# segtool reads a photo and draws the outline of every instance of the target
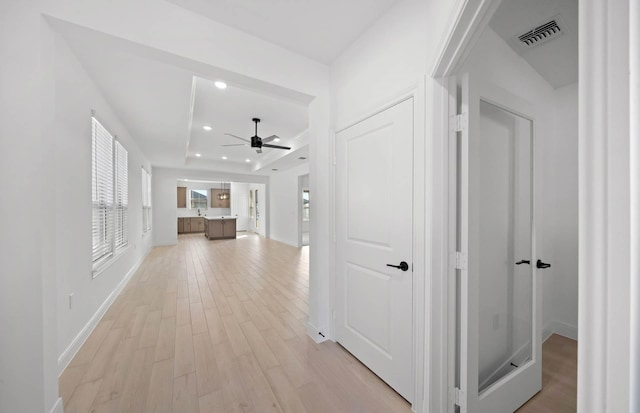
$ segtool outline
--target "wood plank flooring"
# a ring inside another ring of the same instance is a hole
[[[66,413],[103,412],[182,412],[410,412],[410,405],[343,348],[332,342],[317,344],[307,336],[305,324],[308,304],[308,247],[300,249],[249,234],[236,240],[209,241],[201,234],[180,235],[177,246],[154,248],[92,333],[60,378],[60,390]]]
[[[571,413],[577,411],[577,342],[568,338],[554,334],[543,344],[542,390],[516,412],[520,413]]]

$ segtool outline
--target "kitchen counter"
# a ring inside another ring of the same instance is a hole
[[[209,240],[224,239],[236,239],[236,218],[232,217],[224,217],[204,217],[204,234]]]

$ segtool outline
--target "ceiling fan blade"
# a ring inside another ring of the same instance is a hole
[[[288,147],[276,145],[266,144],[263,143],[263,147],[271,148],[282,149],[289,150],[292,148]]]
[[[250,146],[247,144],[227,144],[225,145],[221,145],[219,146],[226,147],[243,146]]]
[[[230,136],[234,138],[238,139],[245,142],[250,143],[250,141],[246,139],[229,133],[225,133],[225,135]]]
[[[270,136],[262,139],[262,144],[267,143],[280,138],[276,135],[272,135]]]
[[[261,148],[257,148],[259,149],[256,149],[256,153],[260,154],[263,153]]]

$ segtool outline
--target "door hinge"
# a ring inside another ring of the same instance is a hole
[[[450,131],[453,132],[461,132],[467,129],[467,114],[465,113],[460,113],[462,114],[457,114],[450,117]]]
[[[466,400],[465,397],[465,393],[460,388],[456,387],[452,389],[450,394],[452,403],[462,408],[463,406],[464,408]]]
[[[467,258],[466,254],[457,251],[456,253],[455,251],[455,262],[454,260],[455,269],[462,270],[466,270],[467,268]]]

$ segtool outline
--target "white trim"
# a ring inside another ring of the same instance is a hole
[[[429,406],[424,406],[424,411],[450,412],[453,408],[453,400],[449,396],[449,390],[454,387],[455,348],[455,318],[456,314],[455,299],[455,271],[450,261],[450,253],[455,251],[456,240],[455,229],[456,194],[451,191],[451,168],[455,167],[456,142],[449,129],[449,117],[458,114],[455,106],[456,88],[455,76],[502,0],[459,0],[456,15],[449,34],[443,43],[440,55],[431,74],[433,89],[433,134],[426,138],[433,140],[428,145],[433,148],[428,164],[432,165],[432,193],[430,241],[431,256],[430,281],[432,285],[430,292],[431,307],[429,317],[430,328],[428,330],[431,362],[431,367],[425,371],[431,376],[425,383],[429,388]]]
[[[543,327],[542,332],[542,341],[545,342],[551,335],[556,334],[560,335],[567,338],[578,341],[578,330],[577,326],[572,325],[562,322],[556,320],[550,322]]]
[[[377,106],[370,110],[365,112],[359,116],[357,116],[337,127],[335,129],[332,133],[335,139],[335,134],[339,133],[357,124],[382,112],[406,100],[417,97],[417,91],[421,85],[418,84],[404,90],[393,97],[387,100],[382,104]]]
[[[55,402],[51,409],[50,409],[49,413],[64,413],[63,402],[63,400],[60,396]]]
[[[92,280],[99,276],[116,262],[122,256],[129,251],[130,247],[129,242],[126,245],[120,248],[114,253],[106,257],[94,265],[92,272]]]
[[[322,332],[314,325],[308,321],[307,320],[306,326],[309,337],[313,339],[316,343],[320,343],[328,340],[327,334],[326,334]]]
[[[631,224],[630,251],[635,252],[631,254],[630,272],[631,284],[630,293],[631,311],[630,330],[631,334],[630,355],[630,366],[633,366],[630,373],[630,411],[640,411],[640,254],[636,253],[640,250],[640,119],[638,115],[640,111],[640,2],[632,0],[629,3],[629,22],[630,104],[629,108],[630,118],[630,200]]]
[[[443,78],[448,77],[457,73],[476,43],[480,36],[479,35],[488,24],[494,13],[500,4],[502,0],[459,0],[455,20],[451,26],[452,28],[444,43],[441,53],[434,67],[432,74],[432,78]]]
[[[149,248],[118,284],[105,300],[92,317],[58,358],[58,375],[61,375],[66,368],[90,335],[106,312],[110,307],[123,289],[148,255],[152,248]]]

